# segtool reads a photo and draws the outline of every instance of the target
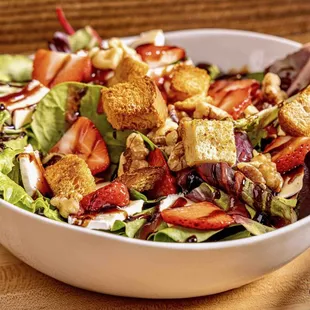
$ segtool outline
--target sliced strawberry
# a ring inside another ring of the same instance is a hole
[[[139,54],[144,62],[148,63],[150,68],[154,68],[168,65],[176,62],[185,58],[186,54],[184,49],[174,46],[156,46],[152,44],[144,44],[136,48],[137,53]]]
[[[303,164],[305,159],[306,154],[310,151],[310,137],[291,137],[288,141],[282,144],[278,143],[277,145],[277,141],[272,142],[273,146],[277,146],[278,147],[267,146],[265,152],[268,150],[271,152],[272,160],[275,164],[276,162],[278,172],[283,173],[287,172]],[[278,138],[274,140],[281,139]]]
[[[75,154],[85,160],[89,167],[93,175],[103,171],[107,169],[110,163],[108,151],[105,142],[102,137],[100,133],[93,123],[88,119],[84,117],[79,117],[77,121],[75,122],[58,142],[50,151],[52,153]]]
[[[209,202],[201,202],[186,206],[170,209],[166,209],[161,212],[162,217],[164,221],[170,224],[179,225],[184,227],[197,229],[204,230],[215,230],[222,229],[234,223],[234,221],[232,217],[224,212],[223,210],[213,204]]]
[[[53,81],[50,83],[50,87],[52,87],[60,83],[72,81],[79,82],[83,81],[86,82],[90,80],[92,71],[92,66],[90,58],[87,56],[83,56],[71,54],[69,59],[68,60],[57,74]]]
[[[59,83],[71,81],[81,82],[82,81],[89,81],[91,74],[92,67],[90,58],[87,56],[83,56],[59,52],[40,49],[36,52],[33,65],[33,69],[32,78],[40,81],[44,85],[48,87],[52,87]]]
[[[255,80],[246,79],[244,80],[224,80],[216,81],[211,85],[208,93],[214,100],[214,104],[227,112],[232,115],[233,119],[238,119],[242,114],[247,107],[255,100],[256,94],[260,87],[259,83]]]
[[[66,61],[70,58],[70,54],[60,52],[56,52],[40,49],[36,52],[34,60],[33,67],[32,78],[41,82],[44,86],[49,87],[50,82],[54,79]]]
[[[127,187],[123,183],[119,182],[113,182],[97,190],[96,191],[85,196],[83,198],[80,202],[80,206],[82,209],[82,211],[99,212],[103,207],[108,206],[116,206],[123,207],[129,204],[130,200],[129,193]]]
[[[171,194],[176,194],[177,192],[177,185],[175,177],[173,176],[172,175],[170,171],[166,161],[160,149],[154,149],[156,150],[150,152],[148,159],[148,162],[150,166],[157,167],[161,167],[165,169],[166,171],[162,179],[155,183],[155,185],[153,189],[149,191],[149,197],[152,198],[158,198],[163,196],[167,196]]]

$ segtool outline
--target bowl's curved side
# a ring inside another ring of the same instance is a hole
[[[235,246],[222,246],[218,243],[216,247],[210,247],[206,244],[193,246],[186,244],[179,244],[177,248],[166,244],[158,244],[142,242],[131,242],[124,237],[110,238],[104,233],[86,233],[81,229],[71,229],[53,222],[47,226],[47,221],[17,209],[0,206],[1,226],[0,242],[15,255],[26,263],[38,270],[54,278],[77,287],[109,294],[145,298],[181,298],[199,296],[221,292],[244,285],[282,266],[307,249],[310,245],[310,240],[304,238],[310,234],[310,220],[302,221],[292,229],[276,234],[271,233],[263,238],[254,237],[246,242],[234,242]]]
[[[310,236],[310,217],[272,233],[244,240],[209,244],[176,244],[144,242],[99,232],[91,232],[65,224],[57,223],[22,210],[0,200],[0,242],[14,254],[26,263],[40,271],[59,280],[82,288],[110,294],[135,297],[158,298],[181,298],[212,294],[238,287],[254,280],[282,266],[310,247],[310,240],[306,236]],[[297,49],[301,45],[284,39],[246,32],[226,30],[195,30],[168,33],[167,37],[170,42],[184,47],[195,62],[206,61],[220,64],[224,70],[248,64],[251,70],[259,70],[275,58],[283,56]]]

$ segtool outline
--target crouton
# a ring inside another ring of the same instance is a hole
[[[107,116],[108,120],[113,127],[118,130],[129,129],[141,130],[146,129],[152,129],[161,126],[165,121],[168,115],[168,112],[166,104],[159,90],[153,81],[148,77],[134,79],[130,82],[122,83],[117,84],[109,88],[102,90],[102,95],[103,109]]]
[[[225,162],[232,166],[236,161],[236,149],[233,124],[231,121],[201,120],[196,119],[191,121],[186,121],[182,123],[181,133],[185,151],[185,158],[188,165],[191,166],[198,165],[204,163],[212,163]]]
[[[182,101],[188,98],[198,94],[206,94],[208,90],[210,82],[210,78],[206,71],[202,69],[189,65],[178,65],[172,70],[171,75],[171,79],[165,84],[167,92],[169,98],[173,101]]]
[[[47,181],[55,196],[69,198],[73,198],[79,201],[84,196],[96,190],[96,186],[95,181],[88,166],[84,160],[75,155],[70,154],[63,157],[54,164],[47,167],[45,173],[45,177]]]
[[[294,100],[287,103],[280,109],[278,118],[282,129],[289,135],[294,136],[310,136],[310,86],[308,86],[303,92],[296,96]]]
[[[138,60],[131,57],[125,57],[119,64],[116,69],[115,72],[114,76],[108,81],[108,85],[111,86],[116,85],[114,84],[125,82],[129,82],[134,79],[146,76],[147,73],[149,68],[147,64],[144,62]]]
[[[119,177],[116,180],[126,185],[129,189],[134,189],[141,192],[152,189],[157,181],[159,181],[164,175],[165,171],[163,168],[159,167],[147,167],[145,168],[138,169],[136,170],[131,172],[127,172],[123,174]]]

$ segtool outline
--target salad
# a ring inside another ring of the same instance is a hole
[[[66,19],[61,7],[56,9],[57,15],[64,32],[56,32],[46,48],[37,50],[32,58],[22,55],[0,55],[0,198],[18,207],[49,219],[132,238],[165,242],[209,242],[239,239],[271,232],[309,215],[310,161],[310,77],[308,68],[310,61],[310,45],[305,45],[298,51],[274,62],[262,72],[249,72],[245,69],[238,72],[222,72],[219,64],[200,63],[195,65],[183,47],[169,45],[161,29],[145,32],[128,44],[117,38],[102,40],[91,26],[75,31]]]

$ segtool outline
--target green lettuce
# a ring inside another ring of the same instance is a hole
[[[252,72],[254,73],[249,73],[244,76],[244,78],[249,79],[254,79],[261,83],[262,83],[263,80],[265,75],[264,72]]]
[[[246,131],[251,142],[254,147],[259,146],[260,148],[262,139],[267,138],[267,132],[265,128],[278,118],[278,113],[279,109],[277,106],[273,106],[273,107],[263,110],[256,114],[251,116],[234,121],[234,125],[235,129],[242,130]]]
[[[99,45],[98,42],[97,38],[96,38],[93,33],[93,29],[89,26],[85,26],[87,27],[78,30],[72,35],[68,36],[69,44],[72,52],[76,52],[83,49],[86,50],[90,50],[90,49]]]
[[[107,119],[106,114],[97,114],[97,107],[101,97],[102,86],[71,82],[56,85],[40,102],[34,114],[30,129],[33,133],[32,139],[36,139],[38,148],[44,153],[47,153],[60,139],[68,128],[66,121],[66,114],[69,94],[72,90],[81,95],[78,101],[74,103],[79,107],[80,115],[88,118],[93,122],[100,132],[104,139],[107,145],[112,163],[117,164],[121,153],[125,150],[126,140],[131,131],[120,131],[113,129]]]
[[[8,141],[3,142],[3,143],[5,146],[14,150],[20,150],[24,149],[25,145],[26,147],[28,143],[28,138],[26,135],[22,137],[20,136],[16,137],[18,138],[12,139]]]
[[[14,166],[14,162],[16,155],[17,155],[23,151],[22,149],[16,150],[14,150],[10,148],[5,148],[0,154],[0,172],[6,175],[10,173]]]
[[[228,236],[220,240],[221,241],[237,240],[247,238],[252,236],[252,235],[249,231],[245,230],[243,230],[241,231],[236,233]]]
[[[7,176],[4,174],[0,172],[0,196],[2,196],[4,200],[16,206],[31,212],[35,212],[35,207],[33,204],[33,200],[25,191],[22,187],[17,184]]]
[[[214,235],[221,231],[222,230],[213,230],[205,231],[201,230],[193,229],[177,226],[172,226],[174,227],[168,227],[161,230],[160,230],[154,234],[153,239],[154,241],[165,242],[187,242],[188,239],[192,237],[196,237],[197,241],[197,242],[201,242],[206,241]]]
[[[241,225],[250,233],[255,236],[270,232],[275,230],[275,228],[269,227],[253,220],[237,215],[234,217],[235,222]]]
[[[167,196],[163,196],[159,198],[153,200],[149,200],[145,195],[138,191],[134,189],[130,189],[130,196],[132,200],[143,200],[145,204],[154,204],[159,202],[165,198]]]
[[[0,130],[1,130],[6,121],[10,119],[10,113],[6,110],[2,110],[4,111],[0,111]]]
[[[58,221],[63,221],[62,217],[59,214],[58,210],[51,206],[48,199],[43,197],[40,193],[38,193],[39,197],[35,200],[31,197],[25,192],[24,188],[14,182],[14,181],[4,174],[0,172],[0,196],[6,201],[16,206],[33,213],[37,213],[51,219]]]
[[[32,61],[29,57],[21,55],[12,55],[2,54],[4,55],[0,55],[0,79],[1,81],[10,82],[10,81],[19,82],[27,81],[31,80],[32,68]]]

